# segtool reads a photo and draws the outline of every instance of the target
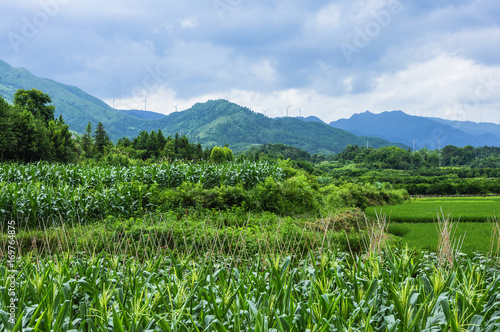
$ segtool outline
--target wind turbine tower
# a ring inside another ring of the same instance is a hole
[[[299,117],[303,117],[301,116],[302,108],[304,107],[300,107],[299,109],[298,107],[299,113]]]
[[[289,109],[292,107],[290,106],[286,107],[285,106],[286,112],[286,117],[290,116],[289,115]]]
[[[147,95],[143,101],[144,101],[144,110],[147,111]]]

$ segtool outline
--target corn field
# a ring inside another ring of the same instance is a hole
[[[142,167],[92,167],[43,163],[22,165],[12,164],[0,164],[0,220],[23,220],[34,223],[41,218],[46,218],[83,221],[99,219],[107,215],[130,216],[138,211],[142,213],[153,210],[154,206],[150,204],[151,187],[155,186],[160,189],[176,188],[185,183],[201,184],[206,189],[222,186],[231,186],[242,185],[246,190],[269,177],[279,180],[284,179],[284,173],[278,166],[267,163],[244,162],[215,165],[210,163],[194,164],[165,164]]]
[[[111,187],[122,182],[138,182],[145,185],[157,184],[163,188],[174,188],[179,186],[184,182],[201,183],[206,189],[221,185],[232,186],[241,184],[246,188],[251,188],[269,176],[279,180],[284,177],[283,171],[275,165],[265,162],[251,162],[245,161],[240,163],[213,164],[208,162],[198,164],[174,163],[155,164],[150,166],[134,167],[87,166],[42,163],[21,165],[17,164],[0,164],[0,183],[4,184],[13,183],[21,184],[35,182],[39,182],[48,187],[57,187],[63,184],[73,187],[81,186],[95,189],[105,187]]]
[[[312,253],[303,259],[270,254],[263,258],[259,255],[246,263],[234,264],[230,256],[189,258],[170,252],[163,256],[143,262],[137,260],[103,253],[84,258],[78,255],[66,254],[44,258],[28,255],[21,258],[14,267],[14,282],[10,278],[4,261],[0,268],[0,331],[351,331],[500,331],[500,280],[497,268],[486,257],[478,256],[472,259],[460,258],[452,269],[437,269],[436,254],[418,253],[407,249],[384,252],[382,256],[368,255],[354,257],[339,253]],[[10,322],[7,308],[11,301],[6,290],[12,282],[15,286],[17,315],[14,323]]]

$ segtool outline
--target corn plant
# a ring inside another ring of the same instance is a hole
[[[283,179],[284,175],[283,171],[275,165],[265,162],[251,162],[245,161],[241,163],[212,164],[207,161],[199,164],[167,163],[141,167],[85,166],[41,163],[24,165],[12,164],[0,164],[0,183],[15,183],[22,184],[36,181],[50,187],[56,187],[62,184],[66,184],[72,187],[79,185],[92,188],[110,187],[122,182],[139,182],[145,185],[157,184],[165,188],[174,188],[179,186],[184,182],[203,184],[207,189],[215,186],[226,185],[230,186],[238,184],[242,184],[245,188],[251,188],[268,177],[272,177],[277,180]]]
[[[438,261],[407,249],[392,251],[380,260],[373,260],[361,255],[352,260],[349,255],[333,252],[311,253],[303,259],[281,256],[278,252],[262,258],[259,254],[252,260],[230,267],[223,263],[228,257],[203,258],[180,256],[171,250],[162,256],[144,261],[103,253],[84,256],[70,253],[41,258],[30,255],[23,256],[14,267],[18,313],[16,323],[19,329],[32,329],[36,331],[299,331],[443,331],[497,331],[500,327],[499,309],[500,277],[492,275],[469,259],[460,260],[451,270],[437,270]],[[14,324],[10,323],[5,309],[11,300],[5,291],[8,273],[3,264],[0,270],[0,331],[15,330]]]
[[[209,163],[195,164],[184,164],[176,163],[127,168],[123,167],[93,167],[39,163],[23,165],[9,164],[0,164],[0,220],[12,219],[35,225],[42,218],[50,218],[53,223],[61,220],[72,221],[82,221],[97,220],[109,215],[128,217],[135,216],[155,209],[150,200],[152,185],[161,188],[176,188],[185,183],[199,183],[207,189],[219,186],[232,186],[240,184],[247,189],[254,187],[257,183],[270,176],[279,181],[284,178],[283,171],[274,164],[245,162],[240,164],[234,163],[215,165]]]

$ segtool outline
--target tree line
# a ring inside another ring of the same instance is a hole
[[[54,118],[55,108],[49,95],[35,89],[29,90],[20,89],[14,94],[13,105],[10,105],[0,96],[0,161],[15,160],[25,162],[47,161],[64,162],[93,161],[124,165],[128,165],[133,161],[153,162],[161,159],[170,160],[187,160],[191,161],[210,160],[217,162],[234,159],[232,151],[227,147],[205,148],[199,143],[191,143],[186,135],[165,136],[161,130],[148,132],[143,130],[137,137],[131,139],[124,137],[118,140],[116,144],[111,141],[102,123],[98,122],[94,131],[93,124],[89,122],[83,135],[72,134],[62,117]],[[241,159],[257,160],[261,158],[270,159],[291,159],[298,167],[313,171],[311,164],[327,161],[336,161],[339,165],[358,164],[374,169],[391,169],[408,170],[449,166],[453,167],[490,168],[500,168],[500,147],[485,147],[475,148],[471,146],[459,147],[449,145],[439,150],[430,150],[424,149],[413,151],[395,147],[368,148],[355,145],[348,145],[343,152],[336,155],[327,156],[319,154],[311,156],[309,153],[298,148],[278,143],[254,147],[240,155]]]
[[[426,148],[416,151],[407,150],[395,146],[376,148],[370,148],[348,145],[343,152],[335,156],[335,160],[341,164],[363,164],[368,167],[383,169],[390,169],[409,170],[423,168],[454,167],[461,167],[482,168],[486,167],[495,168],[500,168],[500,147],[479,147],[475,148],[469,145],[464,147],[457,147],[452,145],[448,145],[439,150],[429,150]]]
[[[233,160],[233,153],[227,146],[223,147],[203,148],[200,143],[191,143],[186,135],[165,136],[161,130],[148,132],[143,130],[138,136],[132,139],[125,137],[118,140],[116,144],[110,139],[102,123],[98,122],[94,130],[91,122],[89,122],[83,135],[72,134],[61,116],[57,120],[54,116],[55,108],[49,95],[35,89],[29,90],[20,89],[15,93],[12,106],[0,96],[0,161],[8,161],[35,162],[39,161],[60,162],[103,162],[109,164],[127,165],[135,162],[140,164],[140,161],[150,163],[161,159],[170,160],[187,160],[192,161],[211,160],[217,163]]]
[[[0,96],[0,161],[15,160],[26,162],[32,162],[42,160],[51,161],[68,162],[75,159],[76,153],[76,147],[68,127],[62,118],[54,119],[55,106],[50,105],[51,101],[50,96],[35,89],[30,90],[18,90],[14,96],[13,105],[10,105]]]

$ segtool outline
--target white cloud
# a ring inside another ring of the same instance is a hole
[[[406,69],[390,74],[384,74],[377,77],[372,81],[372,89],[363,93],[349,93],[336,97],[318,93],[309,89],[295,89],[275,90],[271,92],[258,92],[249,90],[233,89],[224,92],[199,95],[184,99],[178,98],[174,90],[159,90],[149,97],[151,108],[158,112],[169,113],[173,111],[171,106],[179,104],[185,109],[197,102],[221,98],[229,100],[260,112],[267,109],[267,116],[283,116],[285,107],[290,106],[289,116],[298,116],[298,107],[303,107],[303,116],[315,115],[327,122],[351,116],[353,112],[369,110],[375,113],[399,109],[411,114],[415,112],[429,117],[439,113],[443,118],[478,121],[498,121],[497,111],[500,107],[500,66],[490,67],[477,64],[469,60],[453,56],[442,56],[426,62],[410,65]],[[353,77],[348,77],[343,80],[346,90],[350,90]],[[140,106],[140,100],[136,99],[127,101]]]
[[[275,82],[277,78],[277,73],[271,64],[269,60],[261,60],[254,64],[249,68],[249,72],[257,79],[261,81],[262,83],[266,84]]]
[[[341,9],[339,5],[335,3],[331,3],[326,6],[322,8],[309,19],[307,21],[305,25],[309,29],[310,29],[315,33],[334,33],[341,25],[341,19],[342,13]]]
[[[198,25],[197,22],[196,18],[188,18],[180,21],[182,28],[194,28]]]

